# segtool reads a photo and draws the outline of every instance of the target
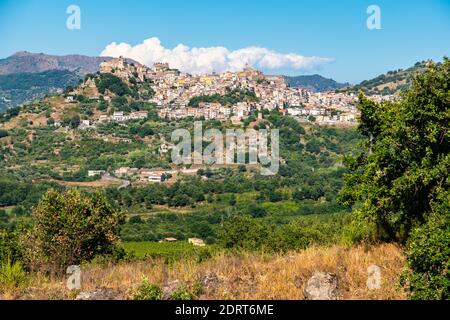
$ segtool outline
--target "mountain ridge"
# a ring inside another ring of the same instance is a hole
[[[361,83],[351,86],[343,88],[339,91],[343,92],[356,93],[362,92],[367,95],[393,95],[398,94],[411,86],[413,77],[418,73],[423,72],[426,68],[427,64],[431,62],[431,60],[417,62],[409,68],[403,69],[392,70],[371,79],[362,81]]]
[[[93,73],[97,71],[100,64],[104,61],[111,60],[111,57],[93,57],[75,54],[59,56],[55,55],[49,55],[42,53],[32,53],[25,51],[19,51],[9,57],[0,60],[0,75],[6,75],[18,73],[38,73],[53,70],[67,70],[83,76],[89,73]]]
[[[313,75],[288,76],[284,76],[284,77],[289,86],[303,88],[311,90],[315,92],[329,91],[333,91],[350,85],[349,83],[340,83],[332,79],[324,77],[318,74]]]

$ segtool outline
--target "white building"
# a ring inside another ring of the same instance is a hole
[[[115,111],[112,117],[113,122],[114,121],[121,122],[125,121],[125,117],[123,112],[121,111]]]
[[[163,182],[164,178],[164,174],[162,173],[151,173],[148,177],[148,181],[154,183],[159,183]]]
[[[100,176],[107,172],[104,170],[89,170],[88,173],[88,177],[91,177]]]

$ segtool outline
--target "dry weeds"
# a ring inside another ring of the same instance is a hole
[[[340,299],[407,299],[407,294],[398,284],[398,277],[405,268],[405,258],[400,247],[393,244],[383,244],[375,246],[366,246],[362,245],[349,248],[340,246],[328,247],[312,247],[305,250],[284,255],[271,255],[247,253],[239,254],[221,253],[202,263],[191,261],[179,261],[169,265],[160,260],[153,260],[105,265],[89,265],[82,268],[82,291],[91,292],[99,288],[110,288],[117,292],[120,299],[129,299],[144,275],[153,283],[163,286],[172,280],[178,280],[188,285],[192,285],[199,282],[203,283],[203,292],[199,299],[282,299],[293,300],[304,299],[303,290],[306,282],[316,271],[331,272],[338,275],[340,283]],[[50,280],[42,276],[34,275],[32,281],[32,286],[25,291],[5,294],[3,299],[73,299],[76,294],[66,289],[64,280]],[[366,284],[368,277],[367,268],[373,264],[379,266],[382,273],[382,284],[380,290],[369,290]]]

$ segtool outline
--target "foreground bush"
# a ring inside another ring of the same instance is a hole
[[[449,191],[446,201],[439,204],[425,225],[415,229],[412,233],[406,250],[408,263],[413,271],[408,278],[410,284],[411,296],[414,299],[426,300],[433,299],[450,299],[450,193]]]
[[[152,284],[150,284],[148,279],[144,276],[141,283],[139,286],[133,296],[134,301],[135,300],[162,300],[162,291],[160,287],[156,285]]]
[[[17,233],[6,231],[8,230],[0,230],[0,263],[5,262],[9,260],[13,262],[18,261],[22,259],[22,249],[19,242],[19,238]]]
[[[23,268],[21,263],[17,261],[13,263],[9,258],[6,262],[0,265],[0,291],[11,290],[25,287],[28,281],[27,275]]]
[[[86,196],[75,190],[60,193],[54,190],[49,190],[44,196],[33,212],[34,225],[24,239],[26,246],[26,258],[31,268],[54,272],[63,272],[68,266],[92,260],[95,256],[112,253],[118,240],[119,228],[125,219],[123,213],[113,208],[102,194],[96,193]]]
[[[369,225],[376,226],[376,238],[388,241],[396,241],[407,244],[408,262],[412,270],[409,280],[412,298],[421,299],[448,299],[450,290],[449,260],[450,254],[450,197],[449,193],[450,187],[450,59],[445,58],[441,64],[430,63],[425,72],[414,77],[412,88],[403,93],[402,99],[394,102],[386,102],[379,104],[361,96],[359,106],[361,113],[359,131],[367,138],[365,150],[356,157],[348,157],[345,162],[351,173],[345,176],[345,186],[341,193],[340,200],[343,205],[355,205],[354,214],[358,221],[366,221]],[[352,233],[358,238],[367,238],[373,233],[369,227],[368,232]]]
[[[263,220],[244,215],[235,215],[224,221],[222,226],[218,231],[218,244],[227,249],[235,249],[252,251],[261,250],[271,252],[287,252],[291,250],[297,250],[304,249],[313,244],[317,245],[332,244],[339,242],[341,238],[342,231],[348,223],[349,217],[346,213],[341,214],[329,215],[325,217],[313,216],[308,217],[277,226],[269,225]]]

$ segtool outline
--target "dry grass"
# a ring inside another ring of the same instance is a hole
[[[186,284],[191,285],[208,277],[210,281],[205,286],[200,299],[304,299],[303,291],[306,281],[317,271],[332,272],[338,275],[340,283],[340,299],[406,299],[406,292],[397,285],[399,274],[405,269],[405,259],[401,248],[392,244],[382,244],[375,246],[359,246],[348,248],[338,246],[325,248],[324,247],[310,248],[303,251],[282,255],[247,254],[233,255],[222,253],[200,264],[193,261],[180,261],[168,266],[160,260],[153,260],[112,265],[91,265],[83,268],[82,281],[83,291],[90,292],[98,288],[109,288],[115,290],[121,299],[129,299],[144,275],[153,283],[163,286],[170,281],[178,280]],[[65,288],[64,281],[49,280],[41,276],[35,276],[32,282],[33,286],[23,293],[10,294],[2,298],[36,299],[69,299],[75,296]],[[382,274],[382,285],[380,290],[368,290],[366,283],[368,277],[367,268],[373,264],[380,266]]]

